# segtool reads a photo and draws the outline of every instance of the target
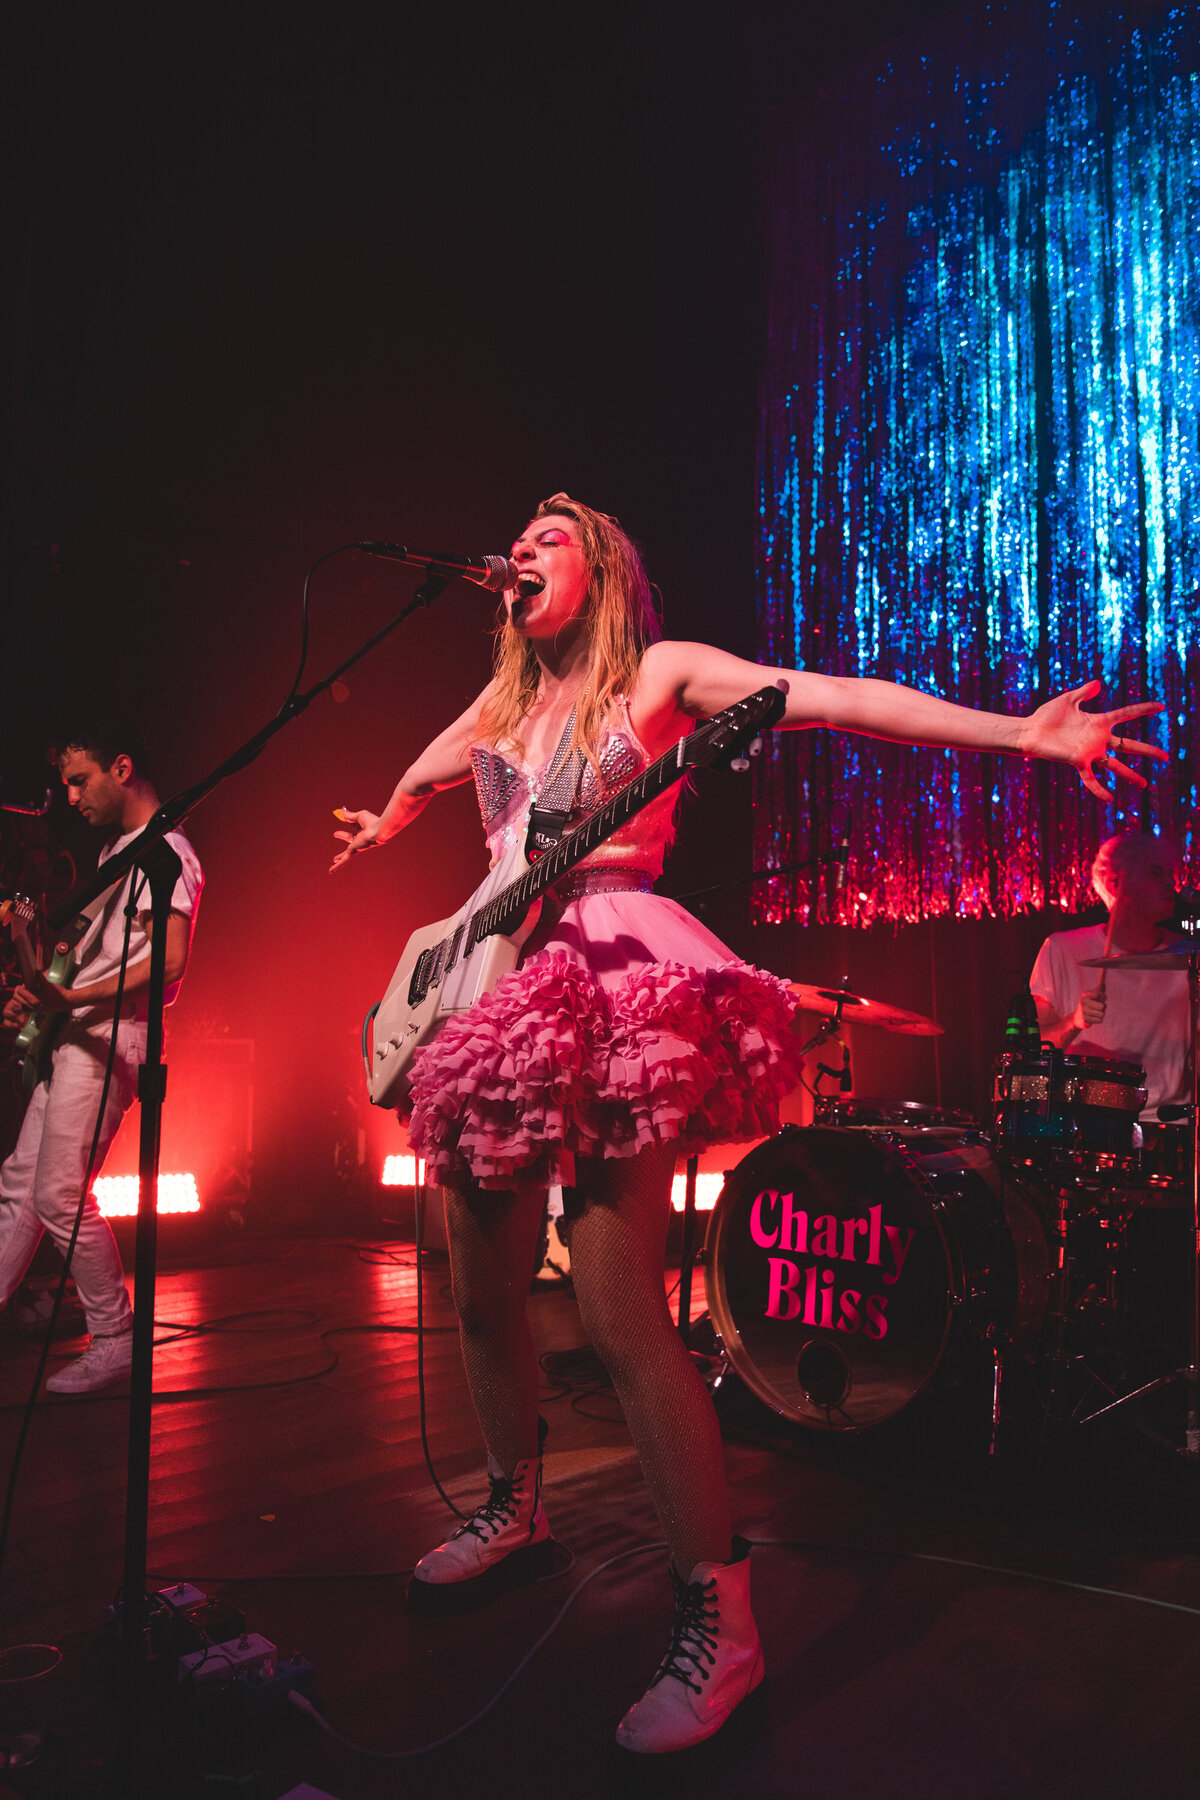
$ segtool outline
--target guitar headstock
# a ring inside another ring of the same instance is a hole
[[[29,895],[17,892],[0,903],[0,923],[7,927],[14,937],[27,934],[30,928],[40,917],[40,907]]]
[[[778,722],[786,709],[787,683],[781,681],[757,691],[728,707],[697,728],[688,746],[703,751],[703,762],[708,763],[727,761],[734,766],[748,766],[738,753],[758,735]]]

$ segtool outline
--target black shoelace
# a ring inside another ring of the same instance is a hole
[[[675,1595],[676,1612],[669,1649],[652,1685],[668,1677],[676,1679],[698,1695],[702,1690],[701,1683],[708,1680],[718,1641],[716,1626],[720,1612],[714,1603],[710,1612],[708,1603],[716,1584],[715,1579],[687,1584],[672,1566],[670,1576]]]
[[[493,1476],[488,1500],[460,1530],[460,1534],[469,1532],[482,1540],[486,1536],[485,1527],[493,1536],[518,1513],[520,1497],[517,1487],[510,1478]]]

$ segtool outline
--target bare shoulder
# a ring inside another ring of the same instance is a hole
[[[650,647],[643,658],[642,671],[645,680],[645,709],[664,708],[687,720],[709,717],[775,678],[781,672],[749,661],[707,643],[668,639]],[[805,679],[787,671],[793,681]]]

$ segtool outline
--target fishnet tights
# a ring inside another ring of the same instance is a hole
[[[720,1435],[709,1395],[671,1320],[662,1279],[674,1152],[663,1146],[629,1159],[578,1160],[576,1212],[567,1229],[575,1289],[584,1328],[611,1375],[676,1567],[687,1576],[699,1561],[727,1562],[730,1555],[730,1525]],[[507,1474],[521,1460],[536,1456],[539,1372],[525,1312],[544,1199],[540,1192],[505,1193],[446,1190],[447,1221],[464,1359],[471,1393],[489,1451]]]

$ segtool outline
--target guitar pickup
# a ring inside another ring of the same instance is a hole
[[[410,1006],[420,1005],[429,991],[434,951],[428,947],[419,956],[412,972],[408,995],[408,1002]]]

